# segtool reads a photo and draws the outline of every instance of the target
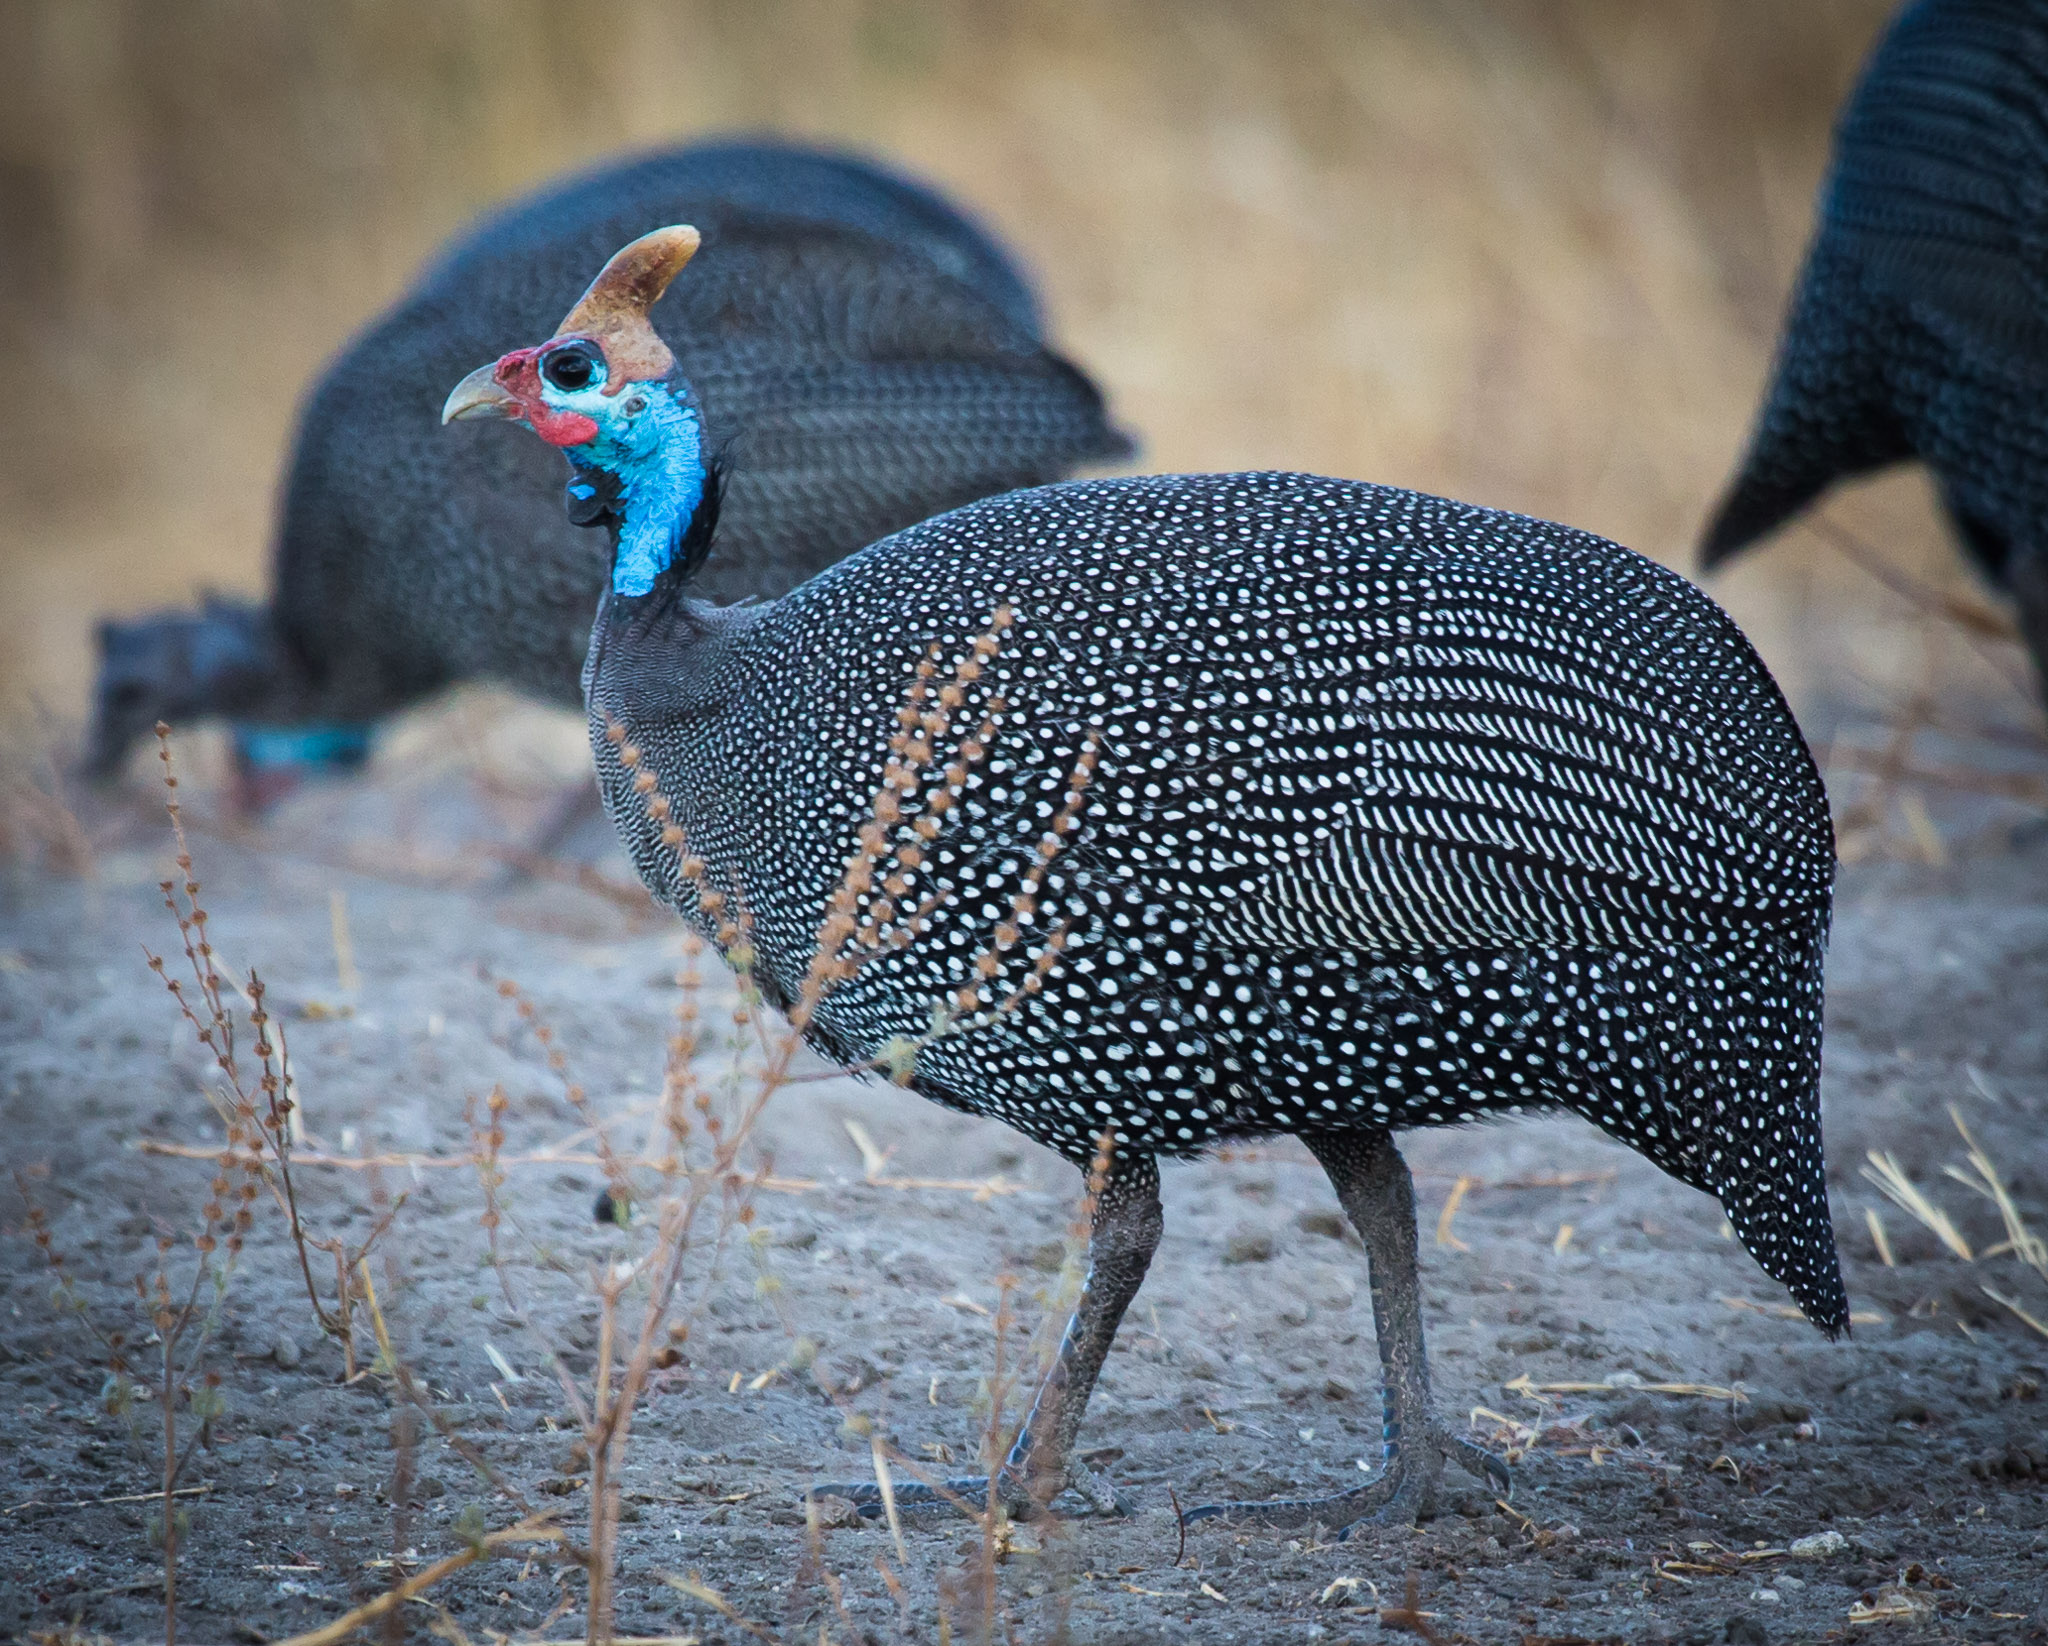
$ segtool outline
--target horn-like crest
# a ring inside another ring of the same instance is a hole
[[[610,371],[606,392],[616,394],[629,382],[664,379],[675,367],[674,356],[652,327],[648,312],[700,246],[701,236],[693,226],[675,225],[654,230],[617,251],[561,323],[554,335],[585,335],[602,345]]]

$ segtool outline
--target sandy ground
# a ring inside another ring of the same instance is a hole
[[[2036,841],[1939,870],[1867,863],[1844,871],[1831,971],[1826,1103],[1836,1221],[1859,1322],[1852,1342],[1824,1343],[1723,1231],[1718,1208],[1578,1122],[1542,1118],[1414,1135],[1433,1368],[1443,1411],[1522,1455],[1510,1508],[1455,1475],[1440,1517],[1416,1531],[1364,1528],[1341,1544],[1195,1530],[1178,1555],[1170,1492],[1182,1502],[1340,1487],[1376,1454],[1377,1378],[1363,1263],[1316,1168],[1291,1140],[1165,1169],[1168,1237],[1112,1356],[1083,1435],[1137,1512],[1022,1531],[998,1569],[999,1636],[1035,1642],[1391,1639],[1411,1572],[1423,1635],[1458,1641],[1807,1641],[1850,1636],[1910,1640],[2048,1640],[2048,1340],[1983,1293],[1987,1285],[2048,1320],[2048,1282],[2005,1253],[1997,1211],[1942,1171],[1963,1157],[1953,1103],[2041,1230],[2048,1222],[2048,842]],[[996,1125],[949,1115],[896,1090],[831,1078],[782,1091],[758,1132],[777,1174],[808,1185],[758,1196],[760,1235],[693,1269],[697,1322],[640,1413],[627,1475],[618,1625],[623,1633],[757,1639],[659,1578],[691,1573],[782,1640],[931,1639],[951,1594],[956,1638],[974,1638],[971,1525],[910,1526],[903,1570],[885,1528],[829,1529],[809,1562],[797,1495],[809,1480],[863,1477],[870,1451],[808,1377],[787,1371],[796,1335],[909,1457],[977,1453],[1004,1273],[1019,1277],[1012,1358],[1051,1279],[1079,1184],[1070,1168]],[[514,977],[558,1030],[574,1074],[607,1112],[644,1111],[659,1083],[678,934],[625,900],[559,883],[496,884],[487,846],[531,831],[574,752],[506,774],[444,756],[483,737],[461,706],[408,733],[368,781],[303,793],[257,830],[231,824],[201,746],[187,790],[205,899],[225,958],[262,968],[287,1016],[308,1127],[333,1151],[464,1155],[464,1100],[505,1087],[510,1152],[573,1142],[577,1119],[493,978]],[[211,1168],[137,1145],[217,1140],[195,1047],[140,953],[176,941],[153,884],[169,869],[161,821],[144,783],[85,814],[97,851],[86,879],[20,866],[0,903],[0,1105],[6,1146],[96,1317],[132,1329],[131,1277],[151,1263],[156,1227],[188,1228]],[[339,1352],[315,1330],[276,1215],[264,1207],[213,1339],[225,1408],[190,1472],[183,1590],[186,1639],[259,1641],[313,1628],[455,1547],[466,1506],[496,1526],[514,1515],[435,1434],[397,1466],[398,1405],[378,1374],[341,1387]],[[0,1632],[78,1624],[121,1639],[159,1631],[158,1560],[149,1540],[151,1462],[101,1403],[105,1356],[57,1309],[14,1187],[0,1185]],[[361,1236],[377,1195],[404,1196],[376,1269],[394,1343],[458,1430],[533,1500],[580,1524],[586,1487],[564,1399],[486,1267],[474,1172],[434,1166],[300,1172],[314,1223]],[[589,1368],[595,1307],[581,1275],[637,1238],[591,1221],[597,1169],[546,1163],[513,1168],[507,1190],[529,1313]],[[577,1592],[546,1565],[499,1560],[452,1577],[433,1596],[468,1634],[578,1635]],[[1868,1149],[1885,1149],[1953,1218],[1976,1258],[1956,1257],[1858,1175]],[[889,1153],[884,1175],[1002,1182],[1000,1194],[869,1184],[848,1120]],[[331,915],[340,892],[359,985],[342,990]],[[1865,1209],[1881,1207],[1897,1266],[1879,1261]],[[1833,1531],[1836,1553],[1794,1557],[1794,1540]],[[1470,1179],[1443,1241],[1430,1237],[1459,1178]],[[1655,1392],[1662,1383],[1720,1385],[1741,1397]],[[729,982],[717,982],[704,1014],[729,1016]],[[587,834],[601,874],[624,873]]]

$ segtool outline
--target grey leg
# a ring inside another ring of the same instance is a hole
[[[1022,1518],[1038,1513],[1065,1488],[1078,1489],[1101,1511],[1118,1508],[1113,1491],[1074,1460],[1074,1444],[1090,1395],[1125,1311],[1140,1287],[1164,1227],[1156,1162],[1149,1154],[1117,1157],[1093,1212],[1087,1277],[1056,1356],[1034,1396],[1031,1412],[997,1475],[997,1492],[1008,1511]],[[963,1502],[970,1510],[987,1502],[988,1477],[959,1477],[936,1486],[907,1481],[893,1486],[898,1509],[933,1508]],[[850,1498],[870,1517],[884,1512],[878,1485],[868,1482],[857,1485],[821,1485],[810,1489],[813,1496],[836,1495]]]
[[[1382,1364],[1383,1462],[1380,1474],[1358,1487],[1326,1498],[1208,1505],[1186,1512],[1184,1523],[1214,1520],[1286,1529],[1319,1524],[1337,1530],[1368,1516],[1409,1525],[1432,1506],[1446,1455],[1506,1491],[1512,1482],[1505,1463],[1437,1423],[1431,1403],[1417,1270],[1417,1240],[1412,1181],[1390,1133],[1379,1131],[1307,1136],[1302,1138],[1329,1174],[1345,1210],[1366,1244],[1376,1332]]]

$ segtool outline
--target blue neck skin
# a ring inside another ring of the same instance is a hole
[[[612,573],[612,591],[625,597],[651,594],[661,574],[669,568],[703,494],[706,480],[701,422],[695,408],[659,383],[628,384],[619,397],[622,405],[637,398],[647,403],[637,416],[618,415],[601,421],[597,438],[569,450],[574,463],[614,474],[622,483],[622,519]]]

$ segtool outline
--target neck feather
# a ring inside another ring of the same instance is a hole
[[[628,431],[593,442],[592,461],[619,477],[622,506],[611,584],[616,593],[629,596],[648,595],[675,562],[706,492],[707,476],[703,452],[702,425],[694,409],[679,402],[664,389],[651,391],[649,408]]]

